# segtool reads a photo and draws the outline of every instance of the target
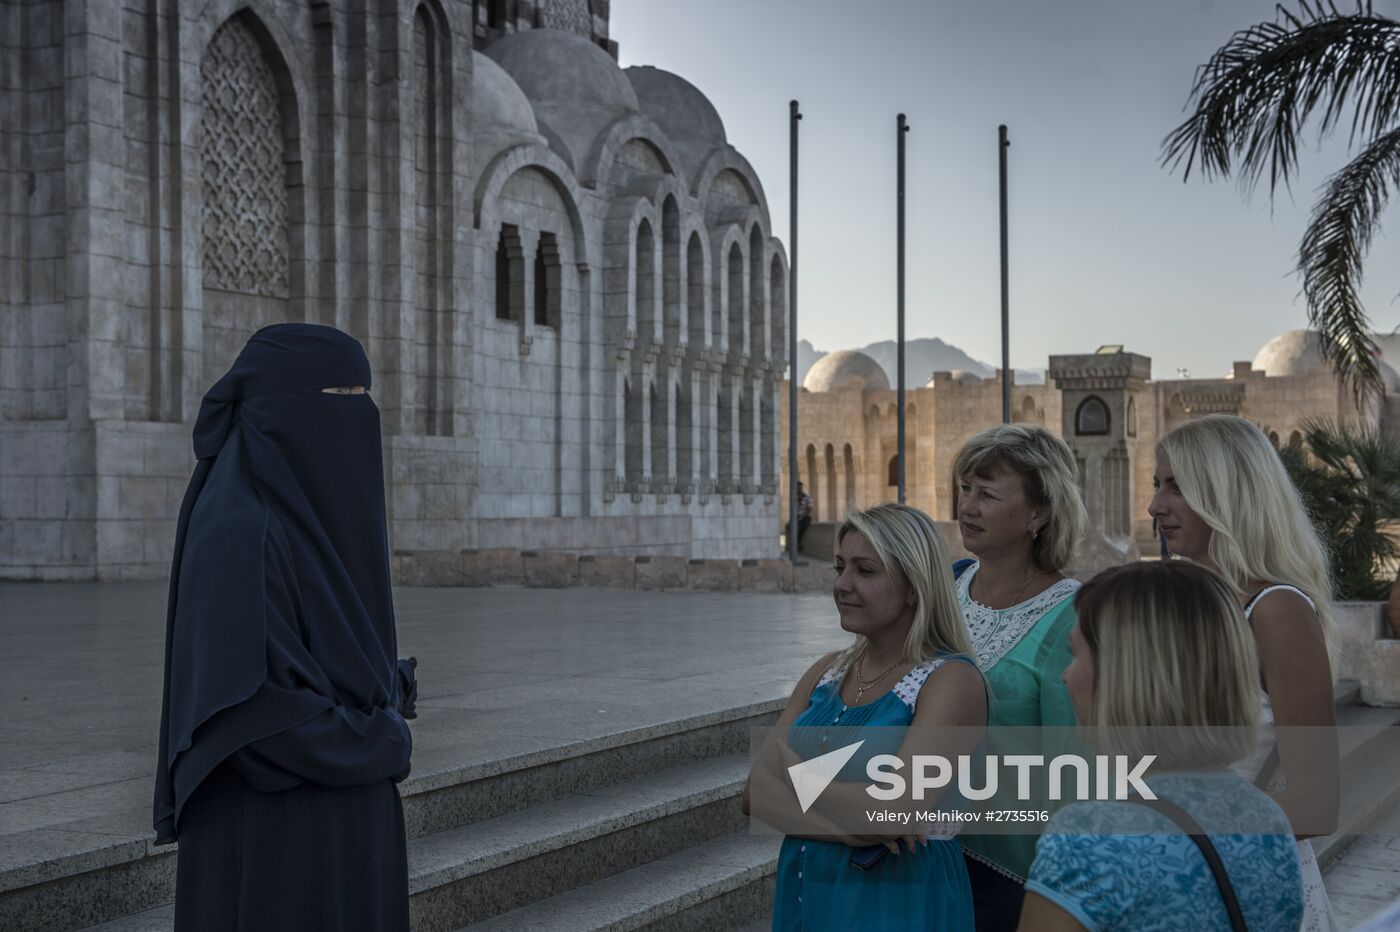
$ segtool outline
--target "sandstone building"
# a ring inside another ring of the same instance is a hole
[[[333,324],[361,339],[370,354],[383,421],[392,546],[411,552],[500,547],[732,558],[772,555],[778,515],[778,387],[786,357],[786,255],[774,236],[761,184],[704,94],[678,76],[655,68],[619,68],[608,34],[608,0],[159,0],[138,4],[30,0],[0,6],[0,525],[0,578],[147,578],[167,573],[178,503],[192,465],[189,428],[203,394],[258,326],[289,319]]]
[[[1161,435],[1186,419],[1208,413],[1232,413],[1258,423],[1277,445],[1293,441],[1310,418],[1373,428],[1400,437],[1400,336],[1378,335],[1387,390],[1383,401],[1358,408],[1322,359],[1316,332],[1288,331],[1269,341],[1250,362],[1236,362],[1229,377],[1151,381],[1151,359],[1110,345],[1088,354],[1050,357],[1046,385],[1012,385],[1012,420],[1043,426],[1067,439],[1076,454],[1092,531],[1079,560],[1086,565],[1107,565],[1157,550],[1147,510],[1155,465],[1154,446]],[[897,498],[897,394],[883,369],[870,357],[849,350],[822,357],[808,372],[798,398],[799,476],[812,498],[815,522],[839,522],[848,510]],[[925,386],[906,390],[906,500],[942,521],[956,521],[958,487],[951,470],[958,452],[970,436],[1002,421],[1001,373],[989,380],[960,371],[934,373]],[[787,393],[781,393],[783,429],[788,425]]]

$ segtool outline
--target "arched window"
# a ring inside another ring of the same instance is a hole
[[[1137,437],[1137,412],[1135,398],[1130,398],[1127,405],[1125,417],[1125,430],[1128,437]]]
[[[898,476],[899,457],[897,455],[892,457],[889,461],[887,469],[887,485],[893,487],[898,487]]]
[[[1277,449],[1280,444],[1280,439],[1279,435],[1276,431],[1270,430],[1268,433],[1268,438],[1271,444]]]
[[[548,232],[541,232],[535,258],[534,271],[534,322],[537,327],[558,327],[560,315],[560,277],[561,267],[557,236]]]
[[[1098,396],[1088,396],[1078,407],[1075,417],[1075,430],[1077,435],[1085,436],[1104,435],[1109,433],[1110,423],[1110,417],[1107,405]]]
[[[1294,447],[1301,446],[1303,439],[1301,433],[1295,430],[1290,433],[1288,443],[1289,447]]]
[[[496,254],[496,318],[502,320],[519,320],[524,303],[524,277],[523,250],[518,228],[510,224],[502,224]]]
[[[1030,396],[1025,396],[1022,403],[1022,418],[1028,421],[1034,419],[1036,415],[1036,407],[1034,399]]]

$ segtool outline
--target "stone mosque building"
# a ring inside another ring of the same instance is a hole
[[[391,544],[398,552],[509,548],[736,559],[774,555],[778,514],[778,387],[786,365],[786,254],[774,235],[761,183],[704,95],[680,76],[651,67],[619,68],[609,33],[609,0],[160,0],[137,4],[29,0],[0,6],[0,518],[0,578],[153,578],[167,573],[178,505],[193,463],[189,430],[203,394],[257,327],[290,319],[336,325],[367,346],[383,423]]]
[[[1238,414],[1260,425],[1278,446],[1299,438],[1304,421],[1320,418],[1400,436],[1400,335],[1376,334],[1387,391],[1383,400],[1360,409],[1323,361],[1316,332],[1296,330],[1272,338],[1250,362],[1237,362],[1224,378],[1152,381],[1150,358],[1108,345],[1091,354],[1049,357],[1046,385],[1012,385],[1012,420],[1043,426],[1067,439],[1076,455],[1092,531],[1077,561],[1084,567],[1107,565],[1157,551],[1147,507],[1151,497],[1156,443],[1161,434],[1192,417],[1210,413]],[[847,510],[897,498],[897,396],[881,366],[865,354],[846,351],[821,357],[808,372],[798,398],[799,476],[812,498],[814,523],[838,522]],[[925,386],[906,390],[906,500],[943,522],[955,522],[958,492],[951,468],[960,448],[973,435],[1002,421],[1001,373],[988,380],[966,372],[934,372]],[[947,527],[949,543],[958,548],[955,528]],[[819,533],[814,555],[829,546]],[[783,424],[787,424],[787,395],[783,394]]]

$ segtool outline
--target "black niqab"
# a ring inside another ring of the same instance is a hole
[[[193,432],[197,463],[179,515],[168,606],[165,685],[154,808],[158,842],[175,840],[182,807],[203,779],[238,750],[303,723],[336,705],[364,712],[396,706],[398,683],[378,410],[368,394],[325,393],[325,388],[371,385],[368,360],[358,341],[332,328],[307,324],[278,324],[256,332],[229,371],[205,395]],[[266,602],[270,578],[280,593],[290,591],[296,631],[288,631],[287,612],[270,611]]]

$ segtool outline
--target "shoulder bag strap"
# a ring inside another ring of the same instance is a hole
[[[1222,898],[1234,932],[1247,932],[1247,926],[1240,906],[1227,873],[1216,849],[1200,824],[1187,812],[1169,801],[1161,798],[1150,800],[1139,797],[1131,797],[1129,801],[1151,808],[1177,824],[1185,831],[1203,855],[1213,875]]]

